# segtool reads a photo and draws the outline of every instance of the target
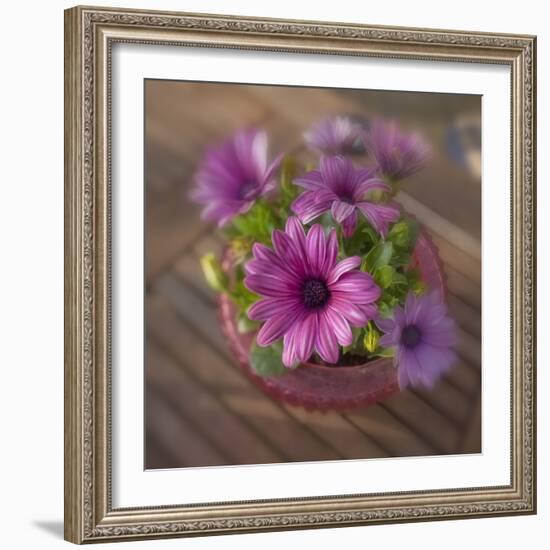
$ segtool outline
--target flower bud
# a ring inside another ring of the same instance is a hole
[[[365,348],[369,353],[373,353],[378,347],[379,338],[379,334],[377,330],[373,327],[371,323],[369,323],[366,328],[366,333],[363,339],[363,344]]]
[[[215,290],[221,292],[226,291],[228,282],[227,276],[222,269],[220,263],[213,253],[208,253],[201,257],[200,262],[205,278],[210,287]]]

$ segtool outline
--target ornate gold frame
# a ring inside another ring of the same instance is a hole
[[[77,543],[178,536],[357,525],[362,524],[536,513],[535,383],[536,315],[535,277],[536,225],[535,198],[535,107],[536,37],[527,36],[387,27],[99,8],[77,7],[65,11],[65,539]],[[508,486],[401,493],[294,499],[187,506],[113,509],[111,502],[110,453],[110,163],[110,55],[113,42],[130,42],[264,50],[502,64],[510,67],[512,78],[512,229],[512,439],[511,482]]]

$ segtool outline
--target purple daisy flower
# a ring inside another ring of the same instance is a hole
[[[253,258],[245,264],[246,275],[244,282],[248,289],[263,297],[248,309],[249,319],[265,321],[256,337],[259,346],[268,346],[283,337],[283,364],[288,367],[307,361],[315,350],[326,363],[336,363],[339,358],[339,346],[351,345],[353,339],[351,327],[361,327],[376,316],[377,310],[375,303],[382,292],[368,273],[357,271],[361,261],[361,257],[353,256],[337,262],[338,247],[336,234],[333,229],[326,237],[321,225],[315,224],[306,235],[303,227],[296,217],[288,217],[285,231],[275,230],[272,235],[273,249],[258,243],[253,246]]]
[[[421,169],[431,157],[431,148],[420,135],[402,133],[396,122],[385,122],[378,120],[373,123],[369,134],[365,139],[366,148],[376,161],[382,173],[389,178],[396,180],[404,179]]]
[[[309,130],[304,133],[304,140],[309,148],[321,154],[328,155],[334,155],[359,154],[365,152],[364,144],[362,138],[364,130],[363,126],[359,123],[347,117],[337,116],[338,117],[327,118],[320,121],[313,125]]]
[[[401,212],[395,206],[379,204],[366,200],[366,195],[375,189],[390,190],[390,188],[376,176],[376,170],[372,168],[365,168],[355,169],[350,159],[340,156],[321,158],[319,170],[314,170],[294,180],[295,185],[303,187],[306,191],[294,200],[291,207],[303,223],[308,223],[329,210],[335,220],[342,225],[344,234],[347,238],[352,235],[356,228],[358,211],[362,214],[375,229],[384,236],[387,234],[388,225],[399,218]]]
[[[419,297],[412,293],[408,294],[404,307],[395,307],[392,318],[376,320],[376,324],[384,333],[379,342],[382,347],[395,347],[394,364],[398,369],[398,381],[401,389],[409,386],[418,387],[425,386],[431,388],[448,369],[458,360],[454,350],[457,340],[456,326],[454,320],[447,315],[447,307],[436,291]]]
[[[267,138],[265,132],[255,129],[240,131],[217,148],[209,149],[195,176],[196,185],[190,195],[193,200],[205,206],[202,215],[203,219],[216,221],[220,227],[237,215],[244,213],[250,209],[256,199],[274,189],[276,182],[273,175],[281,160],[281,155],[268,165],[267,156]]]

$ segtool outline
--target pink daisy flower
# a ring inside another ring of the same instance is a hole
[[[408,386],[419,387],[424,386],[431,388],[448,369],[456,362],[457,358],[454,348],[457,341],[457,337],[455,321],[447,315],[447,307],[436,291],[419,297],[411,292],[407,297],[404,307],[396,306],[393,312],[393,318],[376,320],[376,324],[384,333],[379,342],[382,347],[395,347],[394,363],[398,370],[398,382],[402,389]]]
[[[362,214],[373,227],[385,237],[389,224],[396,221],[400,216],[400,210],[393,205],[373,203],[365,198],[372,190],[379,189],[387,191],[391,188],[376,176],[376,170],[372,168],[364,168],[356,169],[350,159],[340,156],[321,158],[319,170],[313,170],[294,180],[295,184],[304,188],[305,192],[295,199],[291,207],[293,211],[300,219],[302,223],[308,223],[324,213],[330,211],[334,219],[342,225],[344,234],[347,238],[354,233],[357,223],[358,213]]]
[[[216,221],[220,227],[229,222],[232,218],[249,210],[258,198],[274,189],[276,182],[274,174],[280,163],[282,156],[278,157],[268,165],[267,156],[267,138],[265,132],[255,129],[240,131],[217,148],[213,148],[208,151],[195,176],[196,185],[190,195],[193,200],[205,206],[202,215],[203,219]]]
[[[431,148],[419,134],[408,134],[401,131],[396,122],[384,122],[379,120],[374,122],[365,140],[365,144],[367,149],[379,166],[381,173],[394,180],[401,180],[413,174],[423,168],[431,156]]]
[[[263,298],[251,306],[248,312],[250,319],[264,322],[257,336],[257,345],[268,346],[283,337],[283,363],[287,368],[308,360],[315,351],[327,363],[337,363],[341,346],[350,345],[353,339],[351,327],[361,327],[376,316],[377,310],[375,303],[382,293],[369,274],[357,270],[362,258],[355,256],[337,262],[338,246],[334,229],[326,237],[321,225],[315,224],[307,234],[296,217],[288,217],[285,231],[275,230],[272,237],[273,249],[258,243],[253,246],[253,258],[245,264],[246,275],[244,282],[248,289]]]
[[[304,139],[308,147],[314,151],[324,155],[336,155],[361,154],[365,152],[363,140],[364,127],[360,123],[353,120],[348,117],[336,116],[337,117],[326,118],[313,125],[309,130],[304,133]]]

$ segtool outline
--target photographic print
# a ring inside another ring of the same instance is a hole
[[[153,469],[420,456],[481,453],[481,295],[481,95],[260,85],[145,79],[145,469]]]

